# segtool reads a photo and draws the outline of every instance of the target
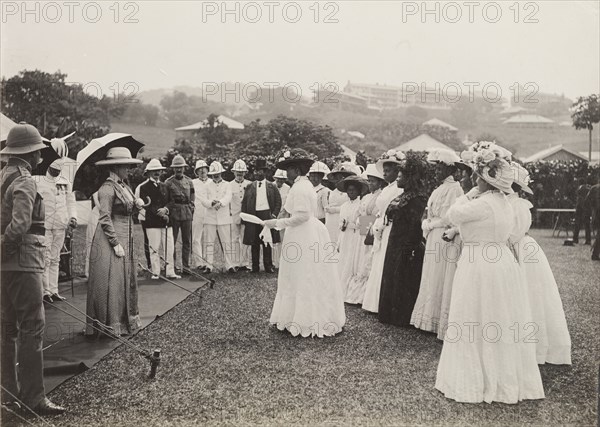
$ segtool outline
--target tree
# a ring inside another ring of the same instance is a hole
[[[587,97],[579,97],[577,101],[571,106],[573,125],[577,130],[586,129],[589,131],[589,149],[588,151],[589,159],[590,163],[592,159],[592,137],[593,125],[600,122],[600,106],[598,100],[598,95],[593,94]]]
[[[31,71],[25,70],[8,79],[3,78],[1,82],[1,90],[2,94],[1,107],[4,113],[16,122],[24,121],[33,125],[47,138],[63,136],[75,130],[77,134],[68,140],[70,155],[73,159],[81,147],[90,140],[104,135],[110,131],[110,118],[119,116],[124,111],[124,106],[117,100],[104,96],[98,98],[85,92],[81,85],[68,85],[65,81],[67,75],[59,71],[51,74],[37,70]]]

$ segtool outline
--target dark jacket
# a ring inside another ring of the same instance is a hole
[[[279,190],[276,185],[266,180],[266,187],[267,199],[270,209],[270,218],[260,218],[263,219],[272,219],[277,218],[281,209],[282,202]],[[256,181],[247,186],[242,201],[241,211],[249,214],[256,215],[256,197],[258,184]],[[245,226],[243,240],[244,245],[251,245],[256,243],[260,243],[258,236],[262,230],[261,225],[249,224],[242,221]],[[279,232],[272,230],[273,242],[276,243],[280,242]]]
[[[37,191],[37,186],[31,175],[31,167],[26,161],[14,157],[9,159],[7,165],[0,174],[2,251],[1,267],[3,271],[43,272],[45,263],[45,213],[43,199]]]
[[[151,199],[151,204],[145,207],[145,224],[146,228],[165,228],[165,226],[170,225],[170,221],[166,221],[157,214],[158,209],[166,207],[167,204],[164,185],[163,183],[156,183],[151,180],[147,182],[140,187],[140,198],[147,204],[147,198]]]

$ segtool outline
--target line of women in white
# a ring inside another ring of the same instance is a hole
[[[280,262],[277,293],[270,321],[279,329],[303,336],[333,336],[341,331],[346,321],[344,303],[361,304],[363,309],[377,313],[382,306],[389,313],[389,289],[380,297],[383,281],[397,287],[398,303],[399,321],[388,322],[432,332],[444,341],[437,371],[435,387],[447,397],[460,402],[490,402],[516,403],[522,400],[545,398],[538,363],[571,364],[571,342],[557,285],[545,254],[528,232],[531,223],[530,202],[519,197],[519,192],[530,192],[528,171],[511,159],[511,153],[494,143],[482,141],[473,145],[459,157],[454,152],[443,150],[431,152],[427,160],[436,165],[436,176],[441,183],[429,197],[426,217],[419,231],[426,240],[424,253],[414,241],[411,247],[392,233],[391,217],[404,220],[403,216],[393,214],[405,207],[418,207],[405,211],[420,216],[419,191],[409,189],[411,167],[402,153],[389,151],[374,165],[369,165],[366,172],[369,184],[357,177],[347,177],[336,187],[349,197],[339,210],[338,264],[327,250],[332,241],[326,226],[317,219],[317,194],[306,176],[313,162],[303,150],[288,151],[276,167],[286,170],[293,185],[285,205],[289,218],[265,221],[267,227],[287,228],[283,248],[296,247],[298,257],[284,256]],[[477,185],[465,195],[453,176],[457,167],[472,169]],[[374,218],[371,240],[360,233],[362,217]],[[413,300],[408,289],[411,281],[419,286]],[[422,262],[420,278],[413,267]],[[371,193],[362,198],[367,184]],[[399,263],[388,267],[385,261]],[[405,225],[421,222],[406,220]],[[414,229],[405,232],[414,236]]]

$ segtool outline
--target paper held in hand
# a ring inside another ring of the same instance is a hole
[[[243,221],[247,222],[264,226],[264,221],[257,217],[257,216],[242,212],[241,214],[240,212],[240,217]]]

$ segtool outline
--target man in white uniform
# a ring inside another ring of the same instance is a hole
[[[244,226],[241,222],[240,216],[243,197],[247,187],[251,182],[245,179],[245,175],[248,170],[245,162],[241,159],[236,161],[231,169],[236,178],[230,183],[232,196],[231,205],[231,216],[232,220],[231,229],[231,235],[233,247],[233,262],[237,271],[250,271],[249,264],[249,246],[243,244]]]
[[[201,273],[205,272],[208,266],[204,257],[203,242],[205,239],[205,223],[206,209],[202,203],[200,198],[204,191],[205,186],[209,183],[208,175],[209,165],[201,159],[196,161],[195,168],[196,178],[192,180],[195,192],[195,206],[192,224],[192,267]]]
[[[45,209],[45,244],[46,248],[45,259],[45,269],[43,277],[44,300],[49,303],[65,300],[58,292],[60,254],[64,244],[67,228],[72,229],[77,227],[76,201],[72,189],[72,183],[62,174],[65,159],[61,158],[54,161],[50,166],[45,176],[33,176],[37,184],[38,193],[42,196]]]
[[[206,273],[210,273],[214,268],[214,255],[215,245],[218,237],[224,255],[225,263],[225,267],[229,273],[236,273],[232,259],[231,228],[232,220],[230,209],[230,205],[232,197],[230,184],[222,179],[222,174],[224,170],[220,162],[215,161],[211,163],[208,174],[212,178],[204,187],[200,199],[201,203],[206,209],[204,224],[206,241],[203,247],[207,264]]]

